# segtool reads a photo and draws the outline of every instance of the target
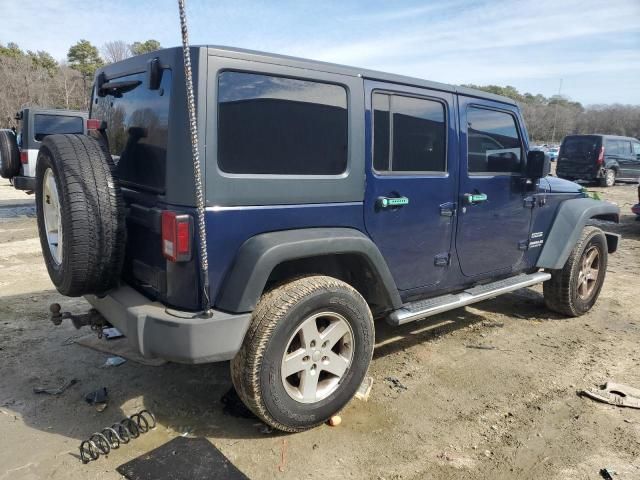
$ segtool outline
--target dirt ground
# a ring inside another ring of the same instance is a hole
[[[52,286],[42,260],[37,236],[33,198],[1,182],[0,187],[0,479],[118,479],[116,467],[180,435],[205,436],[251,479],[350,478],[385,479],[598,479],[600,468],[612,468],[621,480],[640,479],[640,410],[625,409],[593,402],[576,394],[579,389],[595,387],[609,379],[640,388],[640,225],[628,210],[636,198],[636,186],[618,185],[609,189],[592,188],[622,207],[622,223],[609,229],[624,235],[619,251],[611,256],[606,283],[596,307],[586,316],[569,320],[544,309],[540,288],[526,289],[396,329],[377,323],[375,355],[369,372],[375,381],[369,402],[353,400],[342,413],[343,424],[294,435],[263,432],[258,421],[223,414],[221,398],[231,386],[227,363],[196,366],[169,364],[155,368],[130,361],[116,368],[100,369],[107,356],[67,340],[81,334],[67,322],[56,328],[48,320],[48,304],[58,301],[66,311],[82,312],[88,308],[84,300],[61,297]],[[157,428],[97,461],[84,465],[78,460],[78,444],[91,433],[143,408],[151,409],[160,420]],[[111,398],[107,409],[100,413],[83,401],[84,394],[105,385]],[[43,385],[55,385],[74,378],[80,381],[60,396],[35,395],[32,388]],[[472,349],[468,345],[494,346],[494,350]],[[394,376],[405,389],[391,384],[386,378]]]

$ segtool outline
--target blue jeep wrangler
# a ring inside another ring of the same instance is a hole
[[[366,373],[374,347],[374,318],[399,325],[542,282],[547,307],[573,317],[592,309],[604,282],[608,254],[616,250],[619,238],[591,225],[593,219],[618,221],[619,211],[615,205],[587,198],[578,184],[548,176],[549,164],[542,151],[528,151],[526,128],[514,101],[480,91],[394,75],[251,51],[205,46],[191,48],[205,192],[208,271],[200,269],[196,203],[182,50],[174,47],[106,66],[96,74],[87,135],[54,135],[44,138],[37,164],[37,215],[43,253],[52,281],[64,296],[85,296],[92,306],[91,322],[107,322],[121,330],[143,355],[187,364],[231,360],[232,380],[242,401],[267,424],[287,432],[301,431],[321,424],[353,398]]]

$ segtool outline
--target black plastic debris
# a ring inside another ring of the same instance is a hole
[[[170,480],[178,479],[201,480],[249,480],[246,476],[221,453],[217,448],[204,438],[196,438],[178,437],[150,452],[146,453],[131,461],[117,467],[116,471],[130,480]]]
[[[107,406],[108,394],[106,386],[95,391],[88,393],[85,397],[85,401],[90,405],[94,405],[99,412],[102,412]]]
[[[57,387],[34,387],[33,392],[37,394],[41,394],[42,393],[52,395],[59,395],[65,392],[69,388],[79,382],[77,379],[72,379],[68,381]]]
[[[614,480],[613,477],[614,474],[615,476],[615,471],[612,470],[607,468],[602,468],[599,472],[603,479],[608,480]]]

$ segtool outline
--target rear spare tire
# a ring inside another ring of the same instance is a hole
[[[19,154],[16,137],[12,131],[6,130],[0,130],[0,175],[4,178],[11,178],[19,174],[21,165],[20,163]]]
[[[123,201],[114,173],[114,164],[110,156],[95,139],[85,135],[65,135],[48,135],[44,140],[39,152],[36,173],[36,202],[38,227],[43,255],[50,277],[59,292],[68,296],[103,293],[117,285],[123,263],[125,242],[125,221]]]

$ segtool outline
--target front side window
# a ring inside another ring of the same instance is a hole
[[[468,132],[468,172],[482,174],[489,173],[520,173],[522,169],[522,147],[514,116],[508,113],[474,107],[470,107],[467,112]]]
[[[223,172],[235,174],[286,175],[338,175],[346,172],[348,156],[348,126],[347,93],[344,87],[332,84],[259,74],[228,71],[220,74],[218,84],[218,166]]]
[[[37,141],[42,141],[47,135],[56,134],[84,134],[84,120],[82,117],[74,116],[53,115],[43,114],[36,114],[34,117],[34,139]]]
[[[640,143],[634,142],[633,145],[633,149],[634,153],[636,156],[640,156]]]
[[[374,93],[372,100],[374,115],[373,126],[374,144],[373,149],[374,169],[379,172],[446,172],[446,134],[445,107],[440,101],[383,93]]]

